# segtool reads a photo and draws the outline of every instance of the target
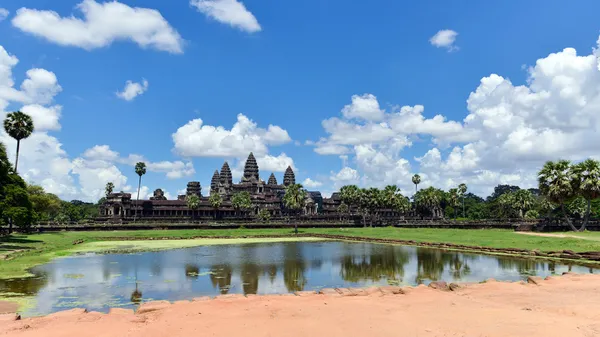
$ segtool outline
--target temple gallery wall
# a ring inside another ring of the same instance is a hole
[[[98,221],[127,221],[134,217],[146,220],[162,220],[187,218],[202,219],[224,219],[256,217],[261,212],[267,212],[271,218],[280,218],[292,213],[284,207],[283,198],[287,186],[296,183],[294,172],[290,166],[285,171],[282,185],[277,180],[272,172],[266,182],[260,178],[260,171],[254,155],[250,153],[245,163],[243,175],[239,183],[234,183],[229,165],[226,161],[220,170],[215,170],[211,182],[209,195],[202,195],[202,185],[196,181],[188,182],[185,196],[180,194],[176,200],[168,200],[161,189],[157,189],[149,200],[141,200],[137,201],[128,193],[113,193],[108,195],[105,202],[100,207]],[[323,198],[320,191],[307,191],[307,197],[303,208],[300,212],[302,216],[332,216],[339,215],[338,209],[341,204],[339,193],[335,193],[329,198]],[[250,194],[251,202],[251,208],[244,210],[236,210],[232,204],[232,197],[237,193],[246,191]],[[186,200],[189,195],[197,195],[200,201],[199,206],[195,209],[190,209]],[[217,210],[210,204],[209,197],[213,194],[220,194],[222,202]],[[399,218],[404,215],[391,210],[381,210],[380,215],[389,218]]]

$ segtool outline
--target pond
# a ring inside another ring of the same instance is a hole
[[[34,305],[22,314],[26,316],[42,315],[75,307],[84,307],[90,310],[106,312],[112,307],[135,308],[140,302],[154,300],[182,300],[196,297],[238,293],[245,294],[273,294],[336,287],[366,287],[376,285],[414,285],[439,280],[450,282],[477,282],[489,279],[519,281],[531,275],[545,276],[570,271],[581,273],[592,273],[600,271],[585,267],[567,265],[549,261],[474,254],[406,246],[330,241],[215,245],[132,254],[89,254],[57,259],[50,263],[31,269],[37,277],[25,279],[0,280],[0,293],[21,294],[35,297]]]

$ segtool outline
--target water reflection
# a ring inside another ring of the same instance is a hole
[[[306,262],[302,253],[302,243],[291,243],[293,244],[285,245],[284,250],[283,275],[283,279],[288,292],[303,291],[307,281],[305,276]]]
[[[137,254],[89,255],[58,259],[48,264],[34,268],[35,278],[8,280],[0,280],[0,294],[13,294],[36,295],[37,305],[24,315],[45,314],[73,307],[85,307],[91,310],[107,311],[111,307],[119,306],[133,308],[142,301],[159,300],[179,300],[202,296],[234,293],[249,294],[282,293],[331,287],[354,287],[391,284],[412,285],[440,280],[451,282],[476,282],[491,278],[502,280],[519,280],[531,275],[545,276],[570,271],[581,273],[592,273],[596,271],[587,267],[561,264],[547,261],[461,253],[424,248],[362,243],[336,242],[294,242],[282,243],[209,246]]]
[[[359,252],[353,247],[348,247],[347,254],[341,258],[341,276],[344,281],[356,283],[368,281],[375,283],[384,280],[392,280],[388,283],[402,282],[404,275],[405,265],[410,261],[410,248],[395,246],[376,246],[374,245],[361,247],[363,252]]]
[[[220,265],[216,265],[211,267],[210,275],[210,279],[213,287],[214,288],[219,290],[220,294],[224,295],[228,293],[231,287],[231,283],[233,274],[233,270],[231,266],[227,264],[222,264]]]

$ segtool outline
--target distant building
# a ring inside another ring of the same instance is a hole
[[[254,216],[261,210],[267,210],[274,217],[286,216],[287,212],[282,201],[286,186],[296,183],[295,176],[292,168],[288,167],[284,174],[283,184],[279,185],[273,173],[266,182],[260,179],[259,168],[254,156],[251,152],[245,163],[243,175],[239,183],[233,183],[231,169],[226,161],[223,165],[220,172],[216,170],[212,176],[209,194],[219,194],[223,201],[217,212],[218,217]],[[137,209],[137,217],[142,219],[206,217],[214,217],[215,211],[209,201],[209,196],[202,196],[202,188],[199,182],[192,181],[187,184],[186,194],[178,196],[177,200],[167,200],[162,189],[157,189],[149,200],[132,200],[130,193],[115,193],[109,194],[99,210],[100,218],[117,220],[133,218],[135,212]],[[319,191],[307,191],[307,196],[302,215],[333,214],[341,202],[338,198],[324,199]],[[251,195],[252,207],[241,216],[232,206],[231,199],[235,193],[247,191]],[[195,210],[189,209],[185,198],[190,195],[197,195],[200,199],[200,206]]]

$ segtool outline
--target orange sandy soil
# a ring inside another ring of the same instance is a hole
[[[600,336],[600,275],[568,275],[545,279],[533,278],[537,283],[509,283],[492,281],[482,284],[463,285],[455,291],[443,291],[421,286],[414,288],[385,287],[360,290],[349,289],[325,290],[327,294],[301,293],[297,296],[223,296],[213,300],[203,298],[190,302],[153,302],[142,305],[137,313],[121,309],[103,314],[76,309],[43,317],[14,321],[14,316],[0,316],[0,336],[30,336],[34,337],[71,336],[267,336],[325,336],[329,337],[368,336],[520,336],[570,336]],[[401,290],[405,294],[393,294]]]

